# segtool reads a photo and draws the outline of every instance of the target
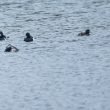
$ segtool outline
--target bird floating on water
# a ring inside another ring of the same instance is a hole
[[[26,33],[26,38],[24,38],[24,41],[27,42],[32,42],[33,41],[33,37],[31,36],[29,32]]]
[[[5,52],[18,52],[20,50],[14,46],[10,44],[6,47]]]
[[[79,36],[89,36],[90,34],[90,30],[88,29],[86,30],[84,31],[86,32],[82,32],[77,35]]]

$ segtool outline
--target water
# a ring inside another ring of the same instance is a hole
[[[8,1],[0,0],[0,30],[2,30],[6,36],[11,37],[5,41],[0,42],[0,106],[0,110],[110,110],[110,104],[109,106],[110,98],[110,57],[110,16],[110,0],[81,0],[39,0],[6,0]],[[17,53],[5,53],[4,50],[9,43],[15,46],[21,50]],[[26,32],[30,32],[34,38],[34,42],[31,43],[27,43],[23,41]],[[78,37],[76,34],[88,28],[91,30],[91,36]]]

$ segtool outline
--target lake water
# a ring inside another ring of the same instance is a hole
[[[0,110],[110,110],[110,44],[110,0],[45,0],[0,0],[0,28],[9,39],[0,42]],[[9,43],[15,46],[21,50],[16,53],[5,53],[4,50]],[[26,32],[30,32],[34,39],[32,43],[27,42],[27,43],[23,41]],[[91,31],[91,35],[82,37],[77,36],[78,33],[89,28]]]

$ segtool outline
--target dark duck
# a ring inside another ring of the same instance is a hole
[[[14,46],[10,44],[6,47],[5,52],[18,52],[20,50]]]
[[[90,30],[88,29],[86,30],[84,31],[86,32],[82,32],[77,35],[79,36],[89,36],[90,34]]]
[[[2,33],[4,32],[0,31],[0,40],[5,40],[6,38],[6,36]]]
[[[33,37],[30,35],[31,34],[27,32],[26,34],[26,38],[24,38],[24,41],[27,42],[32,42],[33,41]]]

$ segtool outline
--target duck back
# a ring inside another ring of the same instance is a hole
[[[32,42],[33,40],[33,38],[24,38],[24,41],[27,42]]]

